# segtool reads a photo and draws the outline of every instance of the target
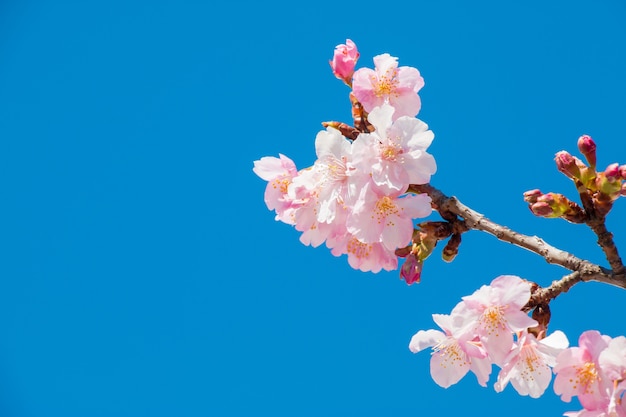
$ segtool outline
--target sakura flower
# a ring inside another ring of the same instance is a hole
[[[289,224],[294,224],[293,214],[294,210],[297,206],[292,199],[288,195],[288,189],[294,179],[298,174],[295,164],[291,159],[279,153],[279,158],[271,157],[264,157],[254,162],[253,172],[264,180],[268,181],[265,192],[264,199],[268,209],[276,211],[276,219]]]
[[[560,330],[538,341],[533,334],[523,331],[520,335],[518,341],[504,361],[504,365],[499,373],[497,380],[494,386],[496,392],[501,392],[510,381],[520,395],[528,395],[533,398],[538,398],[544,393],[551,380],[552,373],[550,367],[554,366],[558,354],[570,344],[565,336]]]
[[[396,109],[394,120],[402,116],[408,116],[413,117],[418,114],[421,107],[421,100],[417,93],[424,86],[424,81],[417,69],[410,67],[398,67],[397,58],[385,53],[374,57],[375,69],[361,68],[353,74],[353,91],[357,99],[363,106],[366,111],[370,112],[375,108],[387,102]]]
[[[491,364],[485,351],[481,348],[480,344],[465,338],[457,338],[454,334],[455,322],[460,318],[448,315],[433,314],[433,320],[444,331],[432,330],[421,330],[414,335],[410,341],[409,348],[414,354],[431,346],[433,351],[431,358],[430,369],[432,378],[441,387],[446,388],[458,382],[471,370],[476,376],[481,386],[486,386],[491,370]]]
[[[376,129],[373,133],[360,134],[353,144],[353,162],[355,167],[363,172],[371,173],[371,179],[378,187],[382,187],[389,191],[400,191],[405,192],[410,184],[424,184],[429,182],[431,177],[437,170],[435,159],[426,151],[435,136],[425,123],[412,117],[401,117],[392,122],[392,116],[395,112],[391,105],[385,104],[372,110],[368,119]]]
[[[345,83],[350,86],[356,63],[360,55],[356,46],[352,40],[347,39],[345,44],[337,45],[334,52],[333,59],[329,62],[334,75]]]
[[[331,249],[331,253],[335,256],[347,255],[349,264],[352,268],[367,272],[379,273],[382,269],[389,271],[394,270],[398,267],[398,260],[394,250],[390,250],[380,243],[364,243],[351,234],[347,232],[344,234],[336,234],[328,238],[326,244]]]
[[[586,409],[593,410],[599,408],[608,401],[608,383],[603,376],[598,360],[601,353],[608,345],[611,338],[591,329],[581,334],[578,347],[571,347],[561,352],[557,358],[553,371],[556,375],[554,383],[554,391],[564,402],[570,402],[573,396],[577,396],[582,406]]]
[[[607,378],[608,378],[612,381],[620,381],[618,382],[626,381],[626,337],[622,336],[619,336],[609,341],[608,345],[606,347],[600,354],[598,358],[599,365],[603,370]]]
[[[610,412],[619,414],[620,409],[625,410],[624,405],[625,399],[623,398],[626,391],[626,337],[620,336],[611,340],[605,350],[600,353],[598,360],[600,366],[605,376],[610,382],[610,398],[608,410]]]
[[[501,365],[513,346],[513,333],[523,331],[530,327],[537,326],[537,322],[521,310],[530,298],[530,284],[517,276],[503,275],[493,280],[489,286],[483,286],[471,295],[463,297],[463,301],[456,306],[452,313],[463,316],[468,324],[464,331],[479,338],[492,359],[496,364]]]
[[[313,166],[300,172],[298,176],[294,178],[288,188],[288,194],[291,200],[298,205],[298,209],[295,213],[295,228],[305,234],[301,238],[301,242],[308,245],[319,246],[331,234],[336,232],[335,228],[340,227],[343,231],[348,208],[345,202],[346,198],[355,193],[350,191],[350,184],[348,180],[351,168],[350,162],[351,144],[335,129],[330,127],[325,130],[319,132],[316,137],[316,150],[318,157]]]
[[[413,218],[428,216],[432,211],[430,197],[425,194],[415,195],[402,195],[398,192],[388,195],[382,193],[367,183],[362,189],[358,199],[353,206],[353,210],[346,223],[348,231],[361,241],[365,243],[381,243],[388,249],[392,251],[399,247],[404,246],[411,240],[413,232]]]

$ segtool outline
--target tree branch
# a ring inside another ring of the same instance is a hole
[[[548,287],[537,290],[533,296],[534,305],[546,302],[567,291],[577,282],[588,281],[596,281],[626,289],[626,274],[606,269],[550,245],[537,236],[527,236],[495,223],[479,213],[466,206],[454,197],[449,197],[439,190],[429,184],[419,185],[411,184],[408,191],[416,193],[426,193],[431,197],[433,208],[440,212],[444,218],[452,213],[462,218],[470,229],[480,230],[492,235],[501,240],[531,251],[543,257],[548,263],[559,265],[574,272],[553,283]]]

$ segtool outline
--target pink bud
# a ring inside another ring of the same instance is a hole
[[[537,202],[535,203],[530,205],[530,209],[535,216],[544,217],[549,216],[553,214],[553,210],[547,202]]]
[[[400,274],[402,279],[406,281],[408,285],[415,283],[419,283],[421,278],[421,274],[423,266],[423,262],[418,259],[416,254],[410,253],[406,258],[401,268]]]
[[[622,179],[626,180],[626,165],[623,165],[619,167],[620,175],[622,178]]]
[[[604,172],[605,176],[608,181],[613,182],[617,180],[617,179],[621,179],[622,177],[618,163],[614,163],[610,165],[609,165]]]
[[[591,167],[596,167],[596,144],[590,136],[586,135],[582,135],[578,140],[578,147],[580,151],[585,157]]]
[[[570,178],[575,178],[580,179],[580,170],[578,166],[574,157],[566,151],[558,151],[555,157],[556,164],[559,171],[563,173]]]
[[[337,45],[335,49],[333,59],[329,62],[333,72],[336,77],[344,81],[347,85],[351,86],[352,77],[356,63],[360,55],[355,44],[350,39],[346,39],[346,44]]]
[[[536,189],[527,191],[523,194],[524,196],[524,201],[531,204],[535,203],[539,197],[543,195],[543,194],[539,189]]]

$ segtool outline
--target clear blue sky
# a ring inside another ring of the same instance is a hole
[[[3,1],[0,5],[0,414],[9,417],[323,416],[454,415],[476,409],[488,415],[527,416],[530,412],[556,416],[580,406],[562,403],[550,390],[538,400],[518,396],[511,386],[498,395],[493,390],[496,368],[487,389],[479,387],[472,374],[446,391],[435,384],[428,373],[429,353],[412,355],[406,346],[416,330],[433,328],[431,313],[447,313],[461,298],[501,274],[515,274],[547,285],[567,272],[534,255],[476,231],[465,235],[458,259],[447,265],[435,255],[425,265],[422,283],[409,287],[393,272],[370,274],[355,271],[324,248],[302,247],[295,229],[276,221],[263,204],[264,182],[252,173],[253,160],[283,152],[303,168],[314,161],[314,137],[325,120],[350,121],[348,89],[331,74],[328,64],[335,46],[351,37],[362,51],[359,66],[372,66],[372,57],[385,51],[420,70],[425,80],[420,117],[436,132],[431,150],[440,168],[431,183],[498,222],[596,262],[604,261],[591,233],[582,226],[531,217],[521,194],[532,187],[574,195],[570,182],[554,168],[553,155],[562,148],[576,153],[576,138],[585,133],[597,140],[600,165],[626,161],[626,6],[622,1],[486,2],[445,1],[349,2],[324,0],[301,3],[178,1]],[[581,331],[594,328],[612,336],[626,334],[623,309],[626,292],[589,282],[554,300],[551,330],[563,329],[574,345]],[[618,201],[608,225],[626,255],[626,201]]]

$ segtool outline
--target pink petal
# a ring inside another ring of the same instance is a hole
[[[432,354],[430,365],[431,375],[434,381],[443,388],[447,388],[461,380],[467,373],[470,369],[470,363],[458,346],[448,346]]]
[[[446,339],[446,335],[440,331],[430,329],[432,330],[421,330],[413,336],[409,344],[409,348],[411,352],[416,353],[429,347],[433,347],[442,341]]]

